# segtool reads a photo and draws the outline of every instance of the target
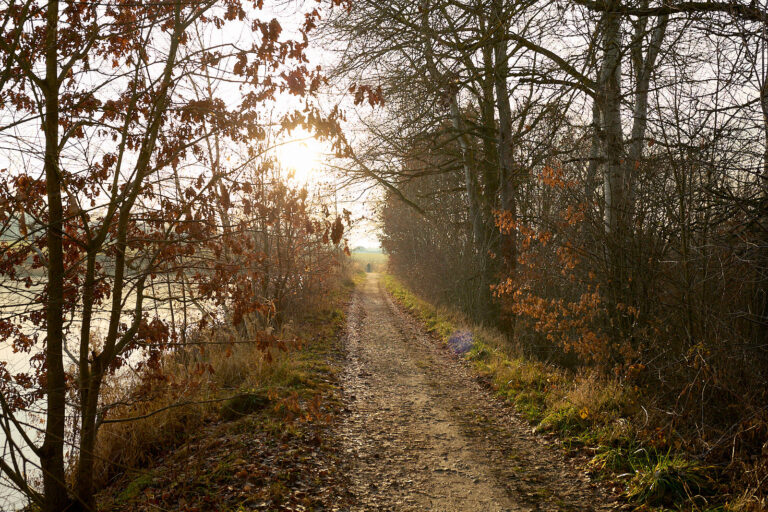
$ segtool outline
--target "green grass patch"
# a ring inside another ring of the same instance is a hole
[[[424,325],[427,331],[438,336],[441,340],[446,341],[451,334],[457,330],[453,322],[429,303],[418,297],[409,291],[401,282],[392,275],[388,274],[383,277],[384,285],[388,292],[408,311],[419,319]]]
[[[119,494],[115,500],[116,503],[121,504],[129,502],[135,498],[145,489],[153,484],[154,478],[154,473],[149,471],[140,474],[129,482],[126,486]]]
[[[711,496],[714,491],[713,483],[707,475],[710,468],[706,468],[695,462],[678,455],[667,453],[663,455],[649,455],[634,468],[634,476],[628,485],[627,496],[635,502],[657,506],[671,507],[686,502],[694,503],[700,500],[705,496]]]
[[[627,444],[616,446],[599,446],[595,455],[591,460],[589,464],[592,469],[599,471],[607,471],[619,474],[627,474],[634,473],[635,469],[642,466],[644,458],[647,457],[645,450],[631,445]]]

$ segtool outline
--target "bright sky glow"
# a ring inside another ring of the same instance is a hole
[[[373,221],[373,207],[379,196],[372,190],[361,190],[356,186],[342,186],[339,173],[331,170],[327,164],[333,161],[330,143],[317,140],[308,132],[298,128],[275,144],[274,156],[277,160],[283,175],[289,184],[299,187],[306,187],[310,192],[323,189],[331,202],[341,209],[347,209],[352,213],[353,227],[345,235],[351,248],[361,246],[373,248],[379,246],[377,222]]]
[[[323,169],[323,163],[328,150],[326,145],[305,132],[295,131],[289,139],[279,145],[275,150],[276,156],[287,177],[293,180],[299,186],[309,185],[332,178]]]

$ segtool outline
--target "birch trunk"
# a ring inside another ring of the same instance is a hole
[[[621,121],[621,21],[619,13],[606,12],[602,18],[603,36],[603,55],[596,99],[600,108],[603,150],[605,162],[603,179],[604,195],[604,222],[605,232],[615,239],[619,235],[620,227],[623,223],[626,210],[626,186],[625,167],[622,163],[623,158],[623,137]]]

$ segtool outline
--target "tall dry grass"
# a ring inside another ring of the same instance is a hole
[[[254,314],[247,317],[237,328],[226,322],[217,323],[187,335],[187,345],[164,354],[157,369],[146,368],[140,372],[110,380],[104,391],[104,403],[118,404],[109,410],[99,432],[95,478],[98,488],[103,488],[118,479],[123,473],[145,467],[155,458],[184,443],[195,433],[209,425],[232,417],[225,409],[243,396],[258,395],[266,397],[270,390],[295,377],[295,355],[304,343],[310,343],[319,336],[324,337],[333,336],[343,318],[340,305],[353,285],[342,271],[328,280],[322,292],[306,297],[303,309],[295,311],[276,329],[272,320]]]

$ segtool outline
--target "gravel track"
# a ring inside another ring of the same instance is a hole
[[[514,415],[510,408],[494,397],[472,375],[467,366],[423,330],[414,319],[399,309],[384,290],[377,274],[368,274],[367,280],[359,286],[349,307],[345,346],[347,361],[342,380],[347,413],[339,432],[356,502],[355,510],[516,511],[585,511],[614,510],[619,506],[579,468],[583,461],[567,459],[555,441],[531,433],[529,426]]]

